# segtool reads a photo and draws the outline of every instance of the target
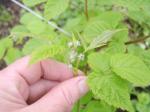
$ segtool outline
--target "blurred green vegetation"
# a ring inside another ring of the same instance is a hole
[[[85,0],[22,0],[22,2],[38,14],[49,20],[56,25],[70,33],[71,37],[60,32],[59,30],[52,27],[48,24],[34,15],[30,13],[25,11],[24,9],[20,10],[20,19],[16,25],[10,30],[10,35],[7,35],[0,40],[0,62],[4,61],[6,65],[13,63],[17,59],[26,55],[31,55],[32,58],[31,63],[35,63],[43,59],[49,58],[53,58],[68,64],[68,59],[68,53],[70,52],[70,48],[67,46],[69,42],[73,42],[70,44],[74,44],[80,40],[83,45],[78,48],[72,48],[77,50],[78,53],[83,52],[83,49],[88,46],[89,53],[84,54],[88,55],[93,52],[105,52],[113,55],[117,53],[127,53],[132,54],[138,57],[150,68],[150,26],[150,0],[88,0],[88,4],[85,4]],[[80,104],[81,108],[80,112],[125,112],[119,108],[113,107],[113,102],[117,101],[115,100],[110,102],[111,105],[108,105],[108,102],[95,98],[91,92],[90,92],[80,100]],[[149,87],[135,87],[135,85],[130,86],[130,94],[132,103],[136,112],[150,112],[150,91]],[[6,10],[4,6],[0,6],[0,23],[6,23],[12,20],[12,15]],[[81,62],[78,67],[86,73],[90,73],[89,65],[88,67],[87,62],[87,55],[85,56],[85,60]],[[73,109],[73,112],[78,112],[78,104],[76,104]],[[102,39],[101,45],[96,43],[100,41],[101,37],[105,37],[107,39]],[[71,63],[73,66],[79,65],[75,62]],[[114,91],[114,97],[117,97],[116,91]],[[2,28],[1,26],[0,32]],[[107,86],[108,84],[104,85]]]
[[[12,14],[11,16],[10,12],[8,12],[6,8],[4,6],[0,5],[0,23],[7,22],[9,22],[12,18]]]

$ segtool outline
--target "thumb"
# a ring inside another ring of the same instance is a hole
[[[78,76],[80,77],[73,78],[62,83],[55,88],[50,91],[50,92],[37,102],[35,104],[31,105],[32,111],[39,112],[43,111],[44,112],[70,112],[71,109],[74,103],[84,95],[88,92],[88,88],[86,84],[86,77],[82,76]]]

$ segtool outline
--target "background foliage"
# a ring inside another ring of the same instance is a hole
[[[150,39],[149,41],[150,33],[150,0],[22,0],[23,3],[37,13],[39,18],[23,9],[19,13],[20,18],[17,24],[14,25],[10,30],[8,35],[0,40],[0,60],[6,63],[7,65],[19,58],[26,55],[31,55],[31,59],[30,63],[32,64],[47,58],[52,58],[68,64],[68,66],[74,70],[74,74],[77,75],[76,73],[77,69],[82,69],[88,77],[87,81],[91,91],[79,101],[75,105],[72,111],[75,112],[123,112],[127,111],[132,112],[150,112],[150,49]],[[0,10],[0,23],[10,22],[12,18],[10,13],[2,6],[2,10]],[[56,24],[60,28],[56,28]]]

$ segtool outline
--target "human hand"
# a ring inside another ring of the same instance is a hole
[[[37,64],[32,65],[30,66],[28,65],[29,61],[29,57],[25,57],[17,61],[0,72],[0,112],[70,112],[73,105],[76,101],[88,91],[88,88],[85,82],[86,79],[85,76],[79,76],[75,78],[73,78],[73,74],[71,70],[64,64],[51,60],[45,60]]]

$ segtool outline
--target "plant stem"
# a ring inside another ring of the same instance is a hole
[[[77,112],[80,112],[80,100],[78,100],[77,105]]]
[[[132,41],[125,42],[125,46],[126,45],[132,44],[145,41],[146,39],[150,37],[150,36],[148,36],[134,40],[130,40]]]
[[[89,20],[88,9],[88,0],[85,0],[85,15],[87,20]]]
[[[123,44],[127,45],[134,44],[141,42],[143,42],[147,39],[150,38],[150,35],[149,35],[147,36],[146,36],[142,38],[137,39],[128,41]],[[98,50],[108,47],[108,43],[106,43],[106,44],[98,48],[95,48]]]
[[[78,76],[78,70],[80,62],[80,59],[78,59],[76,63],[74,72],[74,76]],[[77,103],[77,112],[80,112],[80,100],[78,100]]]

